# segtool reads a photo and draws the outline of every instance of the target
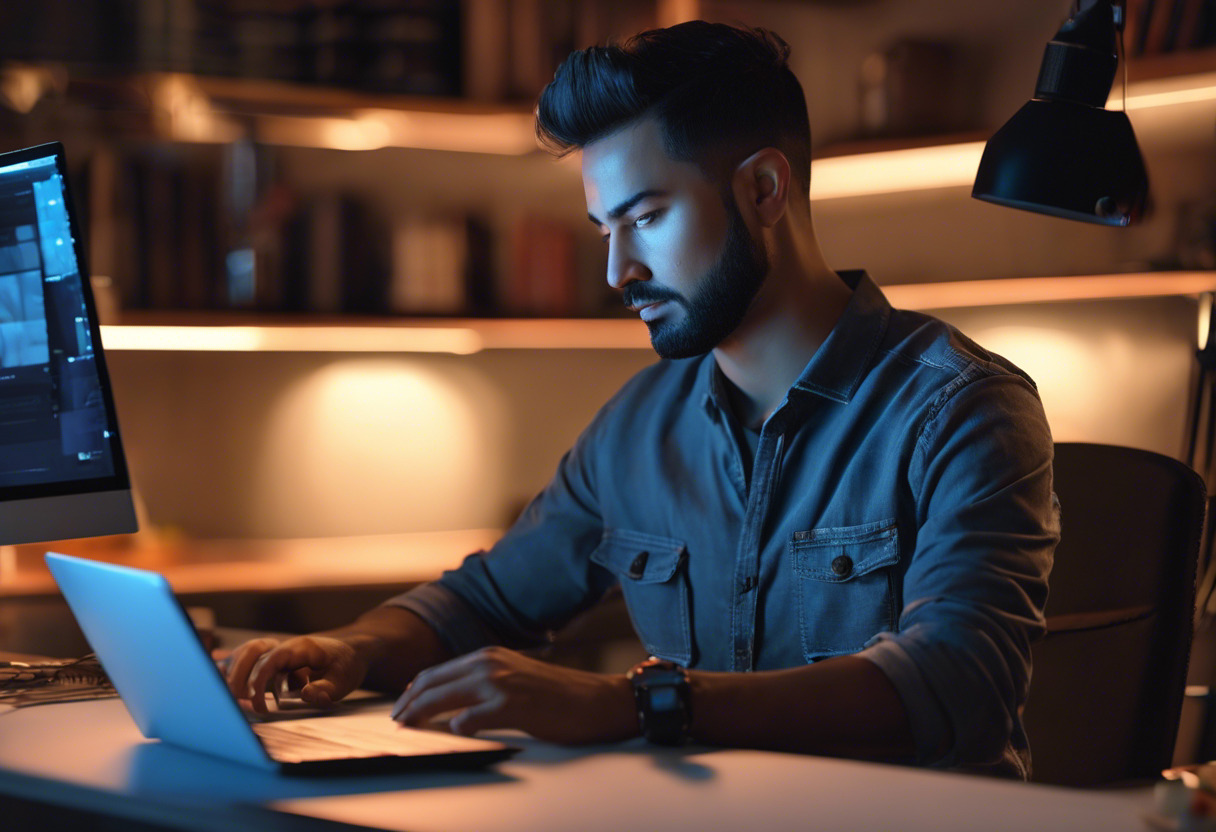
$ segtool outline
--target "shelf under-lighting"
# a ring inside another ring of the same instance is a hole
[[[101,326],[102,340],[105,350],[154,351],[254,352],[416,352],[463,354],[476,353],[485,347],[479,332],[472,328],[455,326],[359,326],[199,325],[137,325],[133,326]]]
[[[1204,292],[1216,291],[1216,271],[1171,271],[1163,272],[1072,276],[1054,276],[912,284],[884,286],[883,290],[894,307],[906,309],[924,310],[1086,300],[1111,300],[1136,298],[1197,295]]]
[[[252,123],[259,142],[272,145],[355,151],[375,150],[392,147],[480,153],[511,156],[537,152],[533,113],[516,106],[482,106],[447,100],[442,108],[427,106],[425,101],[413,99],[405,106],[397,99],[323,89],[312,90],[296,85],[263,81],[237,81],[170,73],[153,73],[141,77],[153,106],[153,123],[164,138],[181,142],[228,143],[242,136]],[[264,112],[268,101],[277,102],[271,112]],[[277,113],[284,105],[299,112]]]
[[[442,322],[411,320],[369,323],[228,325],[221,316],[206,315],[197,323],[102,325],[102,342],[107,351],[296,352],[388,352],[470,354],[489,349],[650,349],[649,338],[644,324],[635,319],[454,319]]]
[[[647,350],[651,347],[646,327],[637,319],[454,319],[440,323],[419,320],[384,323],[227,325],[220,316],[201,317],[199,324],[159,324],[155,313],[147,313],[148,324],[102,326],[102,342],[107,351],[319,352],[435,353],[465,355],[492,349]],[[884,286],[883,291],[896,308],[923,310],[1085,300],[1105,300],[1162,296],[1188,296],[1216,290],[1216,272],[1178,272],[1171,272],[1001,279]]]
[[[972,187],[985,144],[982,140],[955,144],[872,152],[815,159],[812,163],[811,185],[810,192],[812,203],[834,199],[950,187]]]

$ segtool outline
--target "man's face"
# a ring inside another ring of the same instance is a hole
[[[655,351],[664,358],[680,358],[704,354],[723,342],[740,325],[769,268],[764,250],[755,244],[734,202],[725,206],[719,190],[695,164],[670,160],[663,148],[661,128],[649,118],[588,145],[583,151],[583,177],[590,219],[600,228],[608,244],[608,283],[622,292],[624,302],[647,323]]]

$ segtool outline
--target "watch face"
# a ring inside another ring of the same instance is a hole
[[[633,684],[643,735],[652,742],[665,745],[677,745],[686,741],[689,718],[689,693],[687,676],[683,668],[669,661],[652,659],[633,668],[628,675]]]
[[[649,697],[650,703],[653,709],[659,711],[669,711],[677,709],[680,705],[680,701],[677,688],[673,685],[663,685],[656,687],[651,687],[649,691]]]

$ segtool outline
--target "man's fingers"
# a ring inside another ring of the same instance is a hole
[[[297,698],[314,706],[330,706],[359,685],[366,671],[352,647],[337,639],[320,636],[300,636],[281,642],[271,638],[255,639],[240,646],[220,665],[224,670],[229,688],[238,699],[247,700],[255,712],[267,713],[267,695],[272,696],[276,702]]]
[[[251,704],[255,711],[263,714],[266,710],[266,694],[270,692],[277,704],[280,679],[285,677],[286,672],[297,669],[304,663],[303,658],[297,651],[283,645],[259,656],[252,669],[249,685],[249,696]]]
[[[465,736],[474,736],[478,731],[510,727],[511,720],[506,718],[502,700],[496,697],[495,699],[471,706],[453,717],[449,722],[449,726],[453,733]]]
[[[230,690],[236,698],[245,699],[249,694],[248,687],[250,674],[254,666],[261,657],[278,645],[278,641],[273,639],[256,639],[238,647],[227,659],[227,680]]]
[[[488,674],[484,651],[478,651],[451,659],[422,671],[409,684],[393,706],[393,719],[397,719],[419,699],[424,696],[429,703],[434,697],[434,691],[449,685],[462,684],[470,684],[474,678],[485,679]]]
[[[487,690],[466,677],[446,683],[419,688],[413,687],[399,698],[392,711],[392,718],[407,725],[421,725],[442,714],[498,699],[495,692]]]
[[[320,707],[328,707],[340,698],[337,691],[337,686],[333,680],[322,677],[317,679],[308,681],[299,690],[299,698],[308,704]]]

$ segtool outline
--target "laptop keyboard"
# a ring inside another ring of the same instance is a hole
[[[367,758],[390,755],[401,756],[430,755],[466,750],[482,746],[482,741],[438,732],[405,728],[387,718],[383,712],[378,713],[302,719],[297,721],[251,724],[253,729],[273,759],[288,763],[317,761],[330,759]]]

